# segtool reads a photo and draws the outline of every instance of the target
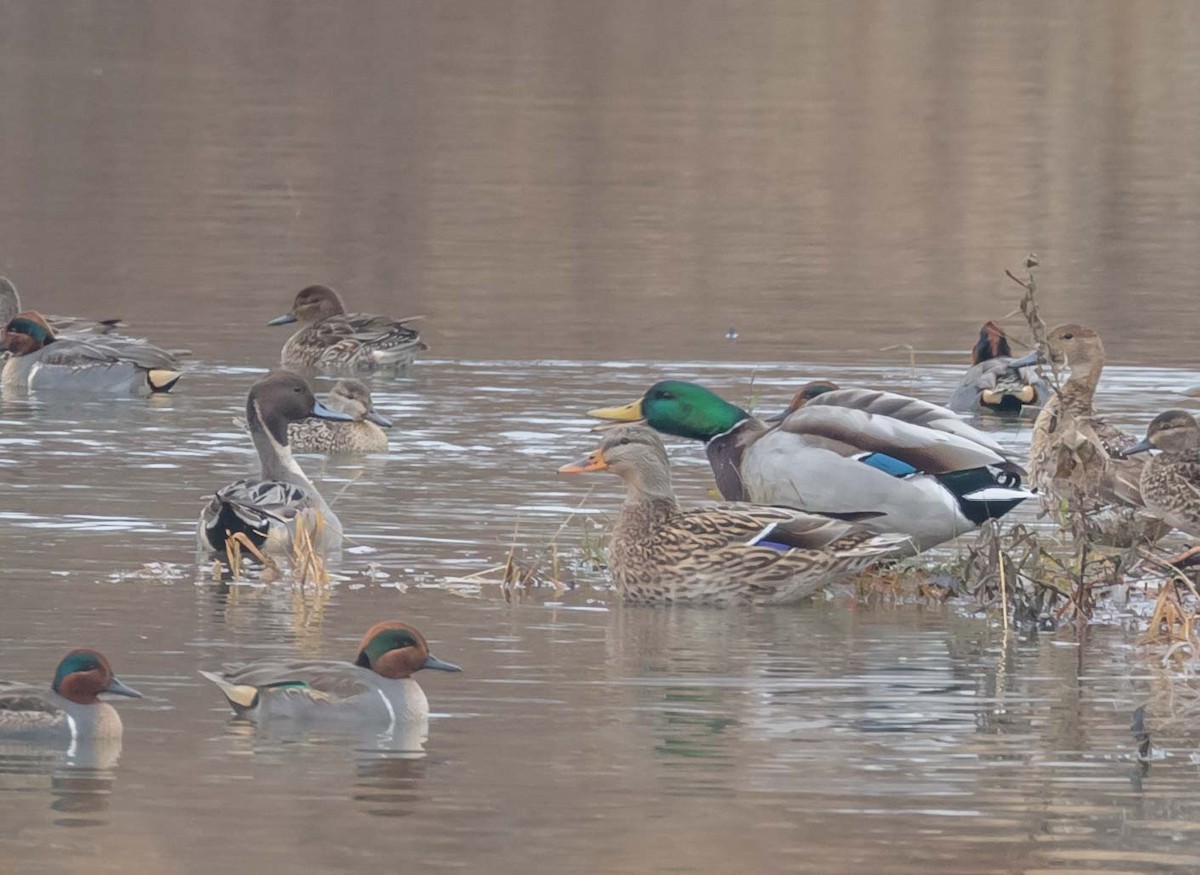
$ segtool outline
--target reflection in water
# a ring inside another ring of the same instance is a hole
[[[93,826],[105,823],[107,819],[94,816],[107,811],[116,781],[116,770],[122,749],[122,739],[114,738],[80,740],[73,743],[69,752],[37,745],[0,742],[0,793],[45,787],[48,779],[49,808],[60,816],[53,819],[55,826]]]

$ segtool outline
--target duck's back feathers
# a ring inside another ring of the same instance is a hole
[[[300,485],[270,480],[242,479],[229,484],[218,491],[201,512],[202,529],[206,543],[203,547],[220,551],[224,549],[227,536],[238,531],[244,534],[259,548],[267,541],[273,527],[294,525],[299,515],[314,505],[310,496]]]
[[[71,719],[64,708],[51,701],[46,690],[30,685],[0,682],[0,736],[7,738],[17,738],[27,736],[72,735]]]
[[[379,368],[393,368],[411,364],[416,354],[428,348],[420,339],[419,332],[406,324],[406,320],[398,320],[376,315],[351,313],[333,316],[300,329],[285,345],[282,358],[285,365],[309,368],[316,367],[328,370],[370,371]]]

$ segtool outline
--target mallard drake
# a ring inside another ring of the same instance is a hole
[[[1038,374],[1035,366],[1014,367],[1012,351],[1005,330],[994,321],[988,321],[981,329],[977,341],[972,349],[972,365],[947,403],[949,409],[962,413],[978,413],[985,412],[1011,416],[1043,406],[1053,395],[1052,389]]]
[[[220,489],[201,511],[197,529],[197,543],[202,551],[224,551],[227,537],[236,532],[244,533],[256,546],[279,552],[289,550],[297,524],[304,524],[310,532],[320,532],[313,540],[320,551],[335,549],[341,544],[342,532],[339,520],[294,459],[289,445],[288,426],[312,416],[346,422],[354,421],[350,415],[331,410],[317,401],[306,381],[299,375],[286,371],[275,371],[262,378],[250,388],[246,405],[247,424],[259,456],[261,477],[239,480]]]
[[[1147,514],[1140,488],[1144,457],[1123,454],[1138,441],[1134,436],[1108,423],[1094,411],[1094,396],[1105,362],[1104,344],[1093,329],[1073,323],[1055,326],[1047,333],[1046,350],[1055,365],[1070,371],[1058,393],[1045,404],[1035,421],[1031,437],[1030,478],[1047,508],[1079,515],[1089,539],[1106,546],[1127,547],[1141,540],[1154,540],[1169,531],[1169,526]],[[1031,366],[1039,360],[1036,351],[1011,363],[1015,367]]]
[[[589,415],[611,421],[644,421],[657,431],[704,442],[719,491],[728,500],[785,506],[818,513],[876,513],[862,525],[876,532],[898,532],[910,536],[910,552],[919,552],[972,530],[986,520],[1002,516],[1031,494],[1019,488],[1021,470],[995,441],[948,409],[899,394],[852,388],[814,392],[773,424],[760,420],[701,386],[683,381],[663,381],[652,386],[639,400],[623,407],[592,410]]]
[[[342,379],[337,382],[326,396],[325,407],[343,413],[353,418],[351,422],[335,421],[314,417],[291,423],[288,427],[289,444],[294,452],[314,452],[332,454],[355,453],[382,453],[388,450],[387,434],[381,429],[391,427],[391,421],[379,414],[374,408],[370,390],[362,381],[355,379]]]
[[[121,719],[115,708],[97,698],[101,692],[140,699],[142,695],[116,678],[107,659],[98,652],[88,649],[73,649],[59,662],[50,688],[0,681],[0,739],[72,743],[90,739],[119,737],[123,731]]]
[[[878,534],[859,528],[854,521],[775,507],[736,503],[682,510],[672,488],[668,456],[655,432],[639,426],[623,426],[606,431],[599,447],[585,458],[558,468],[560,475],[608,470],[622,478],[627,494],[613,531],[609,551],[609,564],[616,590],[628,601],[647,603],[690,602],[712,604],[760,603],[783,604],[803,600],[824,587],[853,574],[892,554],[908,541],[904,536]]]
[[[1121,451],[1124,457],[1155,449],[1162,451],[1144,463],[1139,481],[1141,495],[1149,511],[1172,526],[1192,536],[1200,536],[1200,424],[1185,410],[1173,409],[1160,414],[1149,424],[1146,437]]]
[[[203,671],[199,674],[217,684],[237,716],[257,722],[276,720],[322,722],[339,720],[393,726],[398,723],[428,718],[427,697],[411,675],[423,668],[458,673],[462,668],[433,656],[423,635],[415,628],[400,621],[385,621],[372,626],[361,639],[355,661],[264,659],[243,665],[225,666],[219,673]]]
[[[24,311],[11,319],[4,325],[2,347],[11,354],[4,364],[1,379],[5,389],[11,391],[57,390],[95,394],[148,394],[169,392],[183,375],[182,364],[173,354],[144,342],[112,338],[60,338],[42,315],[32,311]]]
[[[67,317],[50,315],[44,317],[56,333],[63,335],[107,335],[124,326],[121,319],[95,320],[78,317]],[[7,277],[0,277],[0,325],[5,325],[22,311],[21,301],[15,285]]]
[[[406,320],[397,320],[377,315],[348,313],[340,294],[325,286],[313,285],[299,291],[289,312],[267,322],[272,326],[299,322],[303,326],[289,338],[282,350],[281,360],[285,367],[331,371],[349,371],[369,372],[379,369],[398,368],[411,364],[417,353],[428,348],[420,339],[419,333],[405,324]]]

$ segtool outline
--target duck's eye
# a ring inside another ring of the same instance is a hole
[[[1062,337],[1064,340],[1068,340],[1073,339],[1074,335],[1073,333],[1063,333]]]
[[[627,437],[623,437],[618,440],[618,445],[626,445],[630,444],[630,439]]]

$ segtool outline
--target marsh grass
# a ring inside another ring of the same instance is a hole
[[[290,551],[287,555],[289,567],[286,575],[275,558],[265,553],[243,532],[226,532],[225,553],[227,567],[232,578],[239,579],[246,575],[248,557],[252,558],[262,567],[258,579],[264,583],[272,583],[286,577],[294,584],[302,588],[311,583],[318,587],[327,586],[331,580],[325,560],[317,547],[326,525],[323,515],[317,512],[309,525],[302,519],[297,521]],[[220,577],[221,569],[219,559],[214,565],[214,576]]]

